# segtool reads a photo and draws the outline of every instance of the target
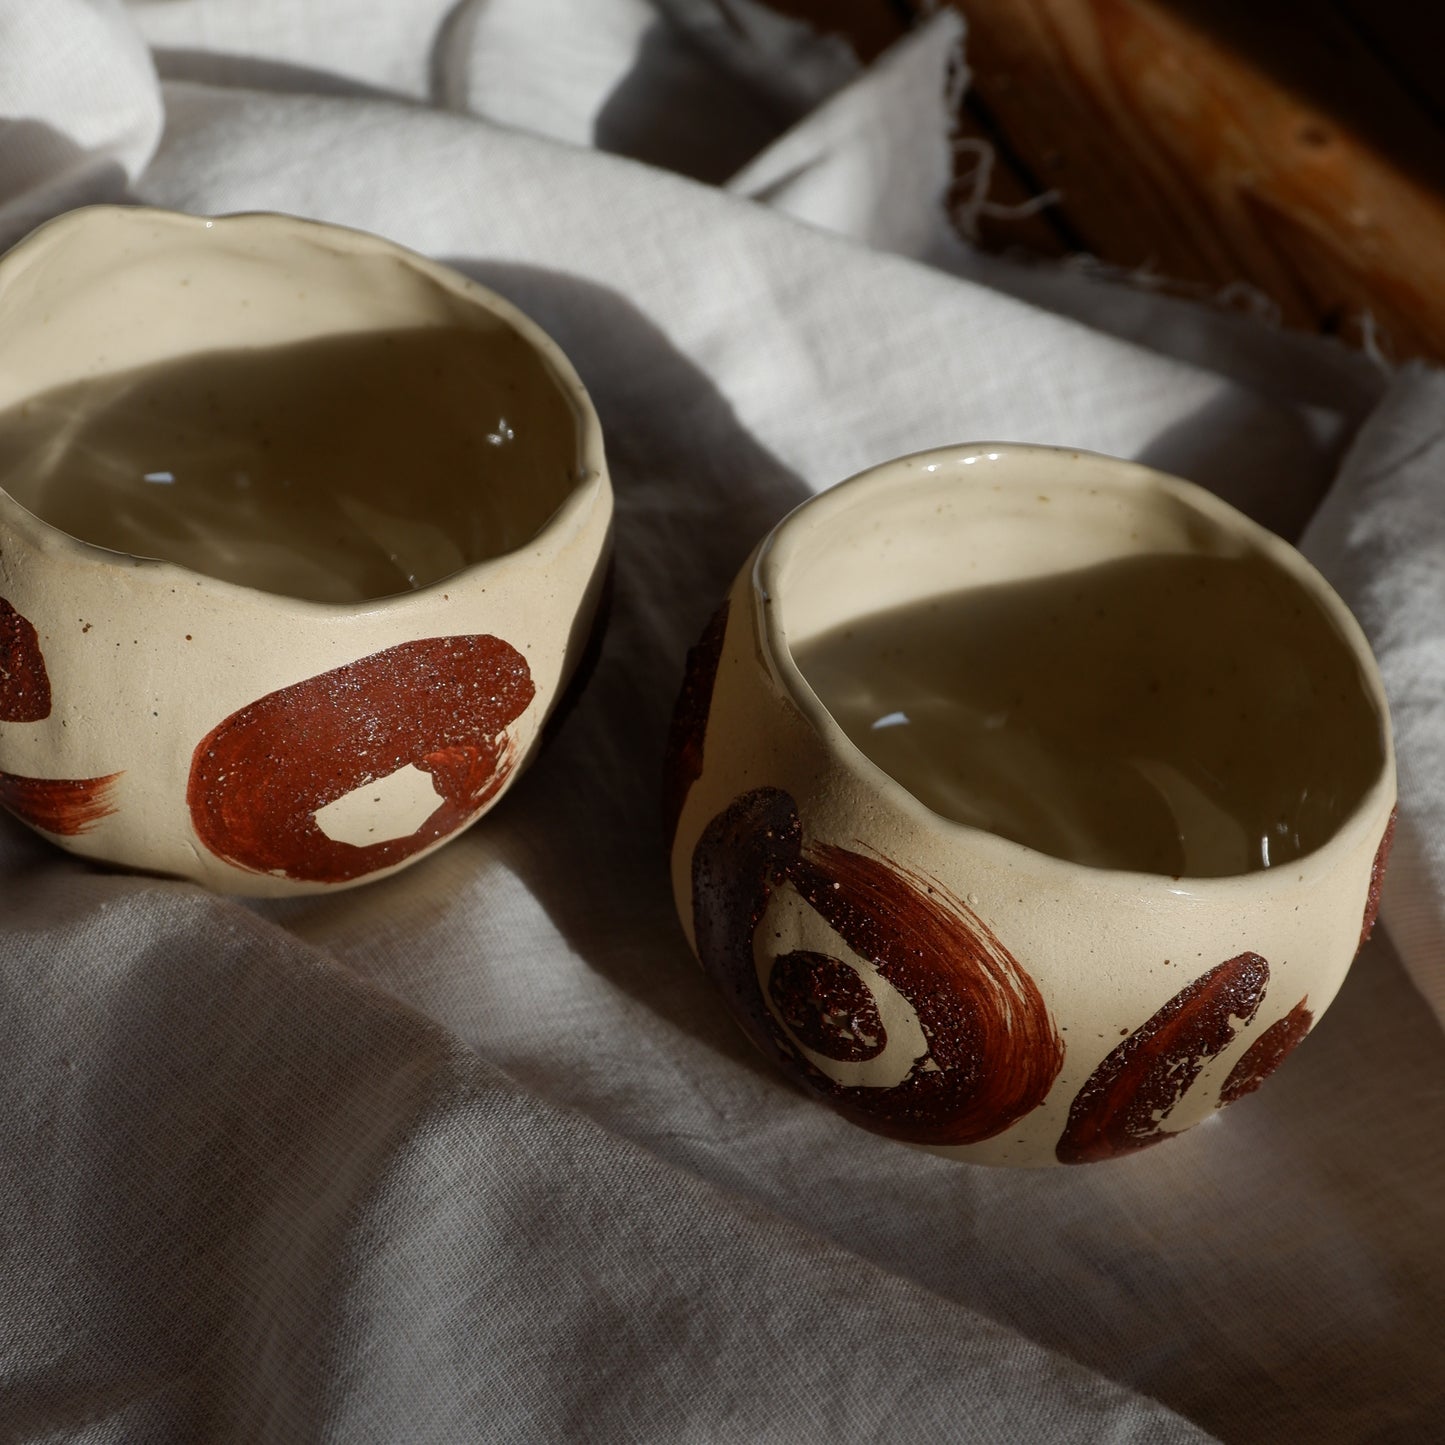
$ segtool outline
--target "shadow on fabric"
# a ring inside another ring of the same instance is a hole
[[[518,265],[450,259],[450,264],[519,305],[556,340],[576,366],[600,414],[617,505],[615,578],[611,611],[594,674],[566,724],[512,797],[505,829],[493,840],[576,952],[626,992],[654,1008],[673,1002],[671,1022],[696,1032],[699,1026],[729,1053],[748,1054],[692,960],[673,912],[660,819],[661,768],[671,708],[681,682],[684,657],[755,543],[809,492],[802,482],[752,437],[712,381],[621,295],[574,277]],[[658,984],[659,957],[690,980],[682,996]]]

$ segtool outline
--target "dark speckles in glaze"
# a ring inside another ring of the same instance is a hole
[[[1385,830],[1373,859],[1360,938],[1361,948],[1371,935],[1378,916],[1383,884],[1387,869],[1396,827],[1398,808],[1392,810]]]
[[[50,715],[52,705],[51,684],[35,627],[4,598],[0,598],[0,721],[26,723],[41,721]]]
[[[1041,1104],[1063,1064],[1064,1046],[1038,988],[998,939],[966,906],[939,887],[887,861],[823,843],[805,845],[794,800],[779,790],[765,787],[740,797],[705,829],[693,855],[694,921],[699,956],[755,1042],[846,1117],[887,1136],[930,1145],[967,1145],[995,1136]],[[798,951],[772,960],[768,973],[772,1008],[758,985],[754,938],[773,892],[787,884],[915,1011],[927,1045],[900,1082],[890,1088],[840,1083],[800,1055],[796,1043],[826,1058],[850,1063],[877,1057],[889,1043],[877,1004],[858,971],[829,955]]]
[[[1285,1060],[1309,1033],[1313,1023],[1313,1016],[1306,996],[1288,1014],[1271,1025],[1252,1043],[1231,1071],[1221,1090],[1220,1103],[1225,1106],[1256,1090]]]
[[[855,969],[825,954],[800,949],[773,959],[767,985],[769,995],[790,1031],[807,1047],[832,1060],[861,1063],[879,1056],[887,1046],[887,1035],[874,997]]]
[[[1061,1163],[1076,1164],[1111,1158],[1145,1148],[1169,1136],[1163,1123],[1205,1066],[1231,1043],[1238,1026],[1253,1021],[1269,981],[1269,965],[1259,954],[1247,952],[1225,961],[1182,989],[1102,1061],[1077,1094],[1055,1153]]]
[[[118,811],[111,803],[112,788],[121,773],[86,779],[43,779],[0,773],[0,805],[22,821],[39,830],[61,837],[77,837],[92,831],[102,820]]]
[[[706,731],[729,611],[729,603],[725,600],[713,616],[696,644],[688,651],[683,683],[675,705],[664,761],[663,794],[664,822],[668,843],[672,842],[689,791],[702,772]]]
[[[187,797],[194,832],[211,852],[240,868],[305,881],[339,884],[394,865],[463,827],[498,792],[513,767],[514,751],[507,729],[530,705],[535,691],[526,661],[516,649],[493,635],[465,635],[404,643],[267,695],[233,713],[201,740],[193,754]],[[410,835],[364,846],[331,839],[320,829],[315,813],[350,793],[410,766],[430,775],[438,796],[437,807]]]
[[[807,850],[791,876],[800,895],[915,1009],[930,1046],[904,1081],[892,1089],[845,1087],[830,1080],[816,1080],[850,1119],[896,1138],[932,1145],[968,1145],[996,1135],[1041,1103],[1062,1066],[1064,1048],[1038,988],[993,934],[959,899],[888,861],[820,843]]]
[[[692,863],[694,929],[698,956],[754,1042],[766,1052],[791,1060],[796,1052],[786,1044],[779,1046],[776,1027],[757,984],[752,940],[775,888],[784,881],[801,851],[801,823],[792,798],[780,790],[762,787],[738,798],[706,827],[695,848]]]

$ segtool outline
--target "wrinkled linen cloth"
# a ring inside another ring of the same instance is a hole
[[[0,0],[0,238],[83,200],[127,198],[197,212],[278,209],[370,229],[456,265],[520,303],[561,341],[593,393],[604,425],[618,501],[616,599],[598,671],[552,746],[492,815],[402,876],[331,896],[257,904],[90,868],[0,819],[0,1441],[942,1440],[1347,1442],[1437,1440],[1445,1410],[1445,1054],[1440,906],[1445,869],[1444,379],[1419,367],[1392,378],[1338,349],[1094,278],[982,259],[949,237],[937,200],[948,157],[945,90],[964,83],[958,21],[942,17],[874,66],[744,0],[310,0]],[[1316,1032],[1266,1089],[1180,1139],[1113,1165],[1028,1173],[965,1167],[862,1133],[796,1093],[753,1055],[689,955],[673,913],[656,817],[659,758],[684,652],[754,541],[797,501],[875,461],[936,444],[986,438],[1059,443],[1139,458],[1204,482],[1306,545],[1356,608],[1381,655],[1401,744],[1402,818],[1384,923]]]

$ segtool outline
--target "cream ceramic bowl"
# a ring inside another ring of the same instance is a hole
[[[92,208],[47,224],[0,263],[0,802],[54,841],[84,856],[244,894],[275,895],[351,885],[401,868],[454,835],[496,802],[530,757],[589,635],[607,561],[613,504],[598,420],[578,377],[555,344],[510,304],[454,272],[371,236],[283,216],[246,215],[210,220],[141,209]]]
[[[1125,1155],[1186,1129],[1258,1085],[1304,1037],[1334,996],[1374,917],[1396,795],[1385,695],[1365,640],[1347,609],[1297,552],[1199,488],[1119,460],[1046,448],[981,444],[926,453],[877,467],[807,502],[763,540],[689,660],[669,751],[667,782],[674,894],[687,939],[750,1039],[802,1086],[861,1126],[968,1161],[1014,1165],[1077,1163]]]

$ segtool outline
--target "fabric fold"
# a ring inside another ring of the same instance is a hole
[[[275,209],[373,230],[456,266],[535,316],[577,364],[601,414],[617,497],[616,596],[596,674],[536,766],[481,824],[410,871],[356,891],[256,905],[90,868],[0,817],[0,1434],[19,1440],[879,1439],[1347,1442],[1414,1438],[1445,1410],[1440,1352],[1445,1038],[1400,965],[1440,1009],[1440,751],[1439,374],[1408,370],[1337,466],[1385,381],[1360,358],[1149,295],[978,257],[943,233],[944,96],[960,27],[942,17],[862,75],[842,46],[744,0],[561,3],[163,0],[0,0],[0,109],[17,144],[0,159],[0,224],[11,235],[67,204],[122,195],[201,213]],[[747,1046],[691,959],[672,908],[657,821],[657,774],[684,655],[757,538],[797,502],[865,466],[927,446],[987,438],[1056,443],[1142,459],[1199,481],[1293,536],[1340,473],[1306,539],[1380,650],[1401,744],[1402,823],[1385,922],[1317,1030],[1268,1088],[1187,1136],[1112,1166],[1033,1173],[973,1170],[859,1131],[786,1086]],[[637,159],[698,176],[732,174],[758,204]],[[163,89],[133,27],[156,49]]]
[[[79,878],[37,889],[9,926],[45,919],[49,953],[23,976],[0,977],[7,1016],[22,1011],[38,1035],[6,1078],[0,1198],[27,1196],[48,1248],[5,1250],[10,1279],[0,1317],[7,1438],[28,1440],[64,1427],[73,1438],[453,1440],[477,1430],[504,1439],[604,1438],[781,1440],[877,1437],[899,1421],[944,1433],[965,1413],[975,1440],[1072,1439],[1080,1421],[1116,1441],[1208,1439],[1174,1416],[956,1306],[718,1192],[519,1089],[428,1022],[320,962],[298,943],[186,887]],[[75,1165],[36,1176],[24,1129],[42,1120],[47,1150]]]
[[[60,0],[40,7],[22,0],[0,0],[0,191],[0,246],[8,247],[40,222],[78,204],[124,198],[129,184],[149,160],[161,133],[163,116],[159,87],[149,53],[127,17],[121,0]]]
[[[1400,372],[1382,403],[1356,437],[1335,485],[1305,531],[1302,548],[1346,600],[1367,634],[1379,662],[1390,703],[1399,770],[1400,810],[1381,913],[1408,969],[1438,1017],[1445,1023],[1445,734],[1442,730],[1442,701],[1445,697],[1445,422],[1445,374],[1417,364]]]

